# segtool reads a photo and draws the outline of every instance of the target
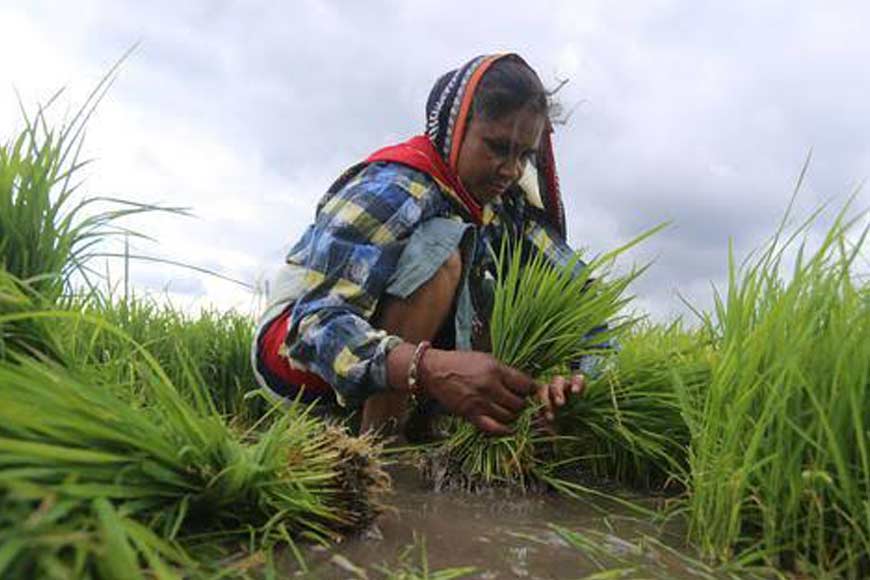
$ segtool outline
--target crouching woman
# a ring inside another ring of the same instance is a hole
[[[413,402],[422,402],[422,409],[438,408],[468,420],[481,431],[504,435],[532,396],[542,400],[546,419],[552,420],[554,409],[582,390],[582,376],[558,377],[548,385],[539,385],[523,373],[499,362],[487,352],[487,322],[493,296],[495,266],[491,249],[499,247],[505,235],[558,265],[568,264],[574,254],[565,243],[564,217],[552,151],[549,96],[536,73],[516,54],[481,56],[439,78],[427,101],[426,133],[382,150],[346,171],[329,189],[318,205],[315,220],[289,253],[277,279],[253,344],[253,362],[259,383],[277,395],[329,407],[361,408],[361,429],[400,432]]]

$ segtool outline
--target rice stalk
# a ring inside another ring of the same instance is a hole
[[[425,538],[415,536],[414,541],[403,549],[398,556],[398,563],[393,566],[378,566],[377,570],[383,575],[384,580],[457,580],[471,578],[478,570],[474,567],[469,566],[435,569],[430,565]]]
[[[718,351],[708,390],[681,392],[681,401],[691,434],[689,490],[685,505],[690,525],[690,536],[708,557],[724,560],[747,554],[789,570],[803,571],[814,576],[860,578],[870,571],[870,456],[867,433],[870,417],[870,295],[855,266],[867,242],[868,228],[858,228],[860,216],[851,215],[848,203],[834,219],[821,242],[811,247],[806,240],[818,217],[818,212],[788,232],[785,220],[768,245],[738,266],[730,253],[728,290],[716,298],[714,315],[708,318],[711,332],[716,336]]]
[[[600,580],[624,578],[642,578],[668,580],[677,577],[689,577],[707,580],[757,580],[784,577],[770,569],[748,567],[736,562],[714,566],[698,558],[692,557],[653,536],[643,535],[629,540],[610,533],[594,530],[575,530],[553,525],[553,529],[563,541],[578,551],[583,560],[598,571],[582,577],[587,580]]]

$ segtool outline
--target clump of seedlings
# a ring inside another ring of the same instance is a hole
[[[100,369],[69,369],[35,355],[13,354],[0,364],[0,512],[9,518],[0,529],[0,574],[79,577],[96,573],[102,565],[102,551],[118,543],[119,562],[132,574],[162,566],[198,567],[217,553],[227,556],[303,539],[331,539],[369,524],[380,510],[379,497],[389,486],[370,439],[355,439],[313,417],[299,406],[278,410],[265,427],[243,431],[234,428],[215,410],[205,389],[182,396],[147,350],[131,345],[147,363],[136,371],[138,388],[104,382]],[[100,526],[118,527],[127,531],[104,539]]]
[[[234,420],[239,408],[208,383],[219,380],[233,398],[240,389],[239,377],[225,376],[225,372],[250,373],[246,365],[250,323],[214,316],[200,325],[169,311],[138,310],[132,301],[116,308],[93,290],[73,298],[73,274],[88,280],[86,261],[116,218],[148,208],[132,205],[118,212],[88,217],[83,211],[89,202],[74,203],[81,127],[104,89],[102,83],[85,109],[60,132],[51,131],[42,111],[10,145],[0,147],[0,578],[179,578],[214,574],[237,576],[269,560],[272,548],[281,545],[294,549],[298,540],[326,541],[368,525],[380,510],[380,498],[390,484],[378,461],[379,449],[369,438],[354,438],[310,415],[302,405],[273,406],[265,417]]]
[[[557,430],[563,436],[557,447],[557,457],[576,459],[562,471],[562,477],[582,480],[592,484],[611,483],[646,491],[682,490],[680,475],[686,473],[688,462],[689,430],[682,415],[680,392],[701,393],[709,382],[714,354],[710,335],[702,329],[687,330],[678,322],[665,327],[645,323],[636,327],[621,339],[619,351],[611,356],[598,374],[589,381],[584,396],[571,399],[558,417]]]
[[[854,215],[847,204],[820,238],[811,230],[818,221],[818,212],[789,231],[784,222],[768,244],[740,265],[730,258],[728,290],[716,296],[714,315],[707,317],[709,331],[715,338],[717,352],[708,389],[681,392],[681,407],[690,432],[689,472],[684,507],[688,515],[690,536],[706,556],[726,561],[738,556],[745,561],[762,561],[814,577],[863,578],[870,572],[870,438],[870,287],[867,282],[865,255],[870,226],[861,225],[864,215]]]
[[[615,258],[659,229],[655,228],[630,243],[585,265],[576,260],[562,267],[553,266],[539,253],[525,256],[519,246],[503,245],[499,256],[497,283],[490,325],[492,354],[501,361],[530,375],[542,382],[561,372],[568,372],[573,363],[592,356],[611,365],[613,341],[626,333],[634,321],[621,313],[631,299],[626,293],[628,286],[643,272],[642,268],[618,275],[613,269]],[[465,422],[450,420],[451,435],[424,456],[423,471],[436,487],[475,490],[497,486],[526,490],[550,482],[565,458],[559,455],[561,437],[556,437],[541,430],[537,419],[538,409],[532,403],[513,426],[514,434],[503,437],[490,437],[480,433]],[[589,403],[610,408],[613,402],[605,397],[589,398]]]

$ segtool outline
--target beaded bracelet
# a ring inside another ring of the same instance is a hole
[[[418,402],[418,398],[423,394],[423,387],[418,378],[419,365],[425,352],[431,347],[430,341],[421,341],[417,346],[414,352],[409,366],[407,383],[409,392],[412,399],[415,403]]]

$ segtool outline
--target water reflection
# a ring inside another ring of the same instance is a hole
[[[424,539],[429,569],[474,566],[478,572],[468,577],[487,579],[526,578],[530,580],[581,578],[613,566],[633,568],[617,578],[698,578],[700,570],[687,568],[666,550],[650,551],[620,538],[657,537],[666,545],[679,546],[684,531],[674,524],[663,528],[639,519],[625,507],[615,504],[604,505],[601,500],[585,503],[553,495],[512,495],[501,492],[473,495],[461,493],[432,493],[424,484],[413,469],[402,468],[393,470],[395,491],[389,500],[392,508],[379,519],[375,527],[336,546],[310,549],[305,555],[309,573],[296,572],[296,576],[310,578],[381,578],[385,575],[377,570],[378,566],[394,569],[401,557],[409,558],[408,548]],[[554,525],[573,530],[584,529],[597,545],[592,549],[579,549],[554,530]],[[411,554],[419,565],[418,550]]]

